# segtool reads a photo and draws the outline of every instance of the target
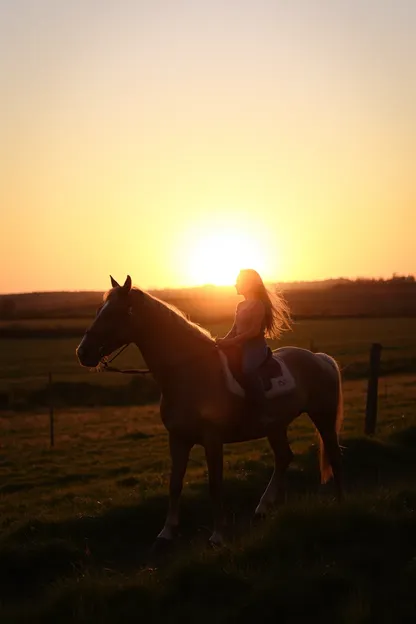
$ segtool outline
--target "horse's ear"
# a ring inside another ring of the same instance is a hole
[[[132,285],[132,281],[130,276],[128,275],[122,288],[123,292],[127,294],[130,292]]]
[[[117,281],[110,275],[111,283],[112,287],[115,288],[119,287],[119,285]]]

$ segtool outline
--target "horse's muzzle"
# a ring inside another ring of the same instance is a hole
[[[97,354],[90,353],[81,343],[76,350],[76,354],[79,362],[82,366],[86,367],[91,368],[97,367],[100,361],[100,356]]]

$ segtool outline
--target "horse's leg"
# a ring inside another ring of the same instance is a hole
[[[333,413],[324,411],[318,414],[310,413],[309,415],[316,427],[321,437],[321,479],[322,483],[326,483],[330,478],[333,475],[337,498],[341,502],[344,496],[342,469],[342,456],[336,429],[336,423]]]
[[[171,433],[169,435],[169,441],[171,460],[171,470],[169,490],[169,504],[168,511],[164,527],[157,537],[161,540],[172,540],[179,523],[179,503],[183,485],[183,481],[187,466],[191,449],[193,445],[187,440]]]
[[[344,498],[344,492],[342,470],[342,458],[341,449],[339,444],[337,432],[333,430],[328,430],[324,428],[318,428],[321,437],[326,458],[323,458],[322,463],[329,461],[331,466],[336,492],[337,500],[341,502]],[[322,481],[326,481],[324,470]]]
[[[284,501],[284,476],[287,469],[293,458],[293,454],[289,445],[287,434],[287,429],[278,427],[268,434],[268,440],[274,454],[275,464],[274,471],[267,487],[255,511],[256,516],[262,516],[267,514],[268,507],[274,503]]]
[[[336,491],[337,498],[340,502],[344,496],[342,470],[342,460],[341,449],[339,443],[339,433],[342,425],[343,417],[343,398],[341,376],[339,368],[335,361],[330,358],[334,372],[336,376],[336,384],[327,388],[327,391],[319,394],[319,398],[315,400],[315,405],[312,404],[308,410],[308,414],[318,430],[321,439],[320,452],[321,482],[326,483],[333,475]]]
[[[223,510],[223,502],[222,498],[223,494],[223,444],[221,439],[215,436],[210,436],[204,440],[205,452],[208,470],[209,482],[209,488],[210,496],[213,508],[213,515],[214,525],[213,532],[209,540],[212,545],[223,545],[223,525],[224,521]]]

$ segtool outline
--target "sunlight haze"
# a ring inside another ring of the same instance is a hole
[[[233,283],[240,267],[254,266],[268,280],[309,280],[333,277],[380,276],[415,272],[416,186],[416,3],[411,0],[306,0],[116,1],[4,0],[0,3],[1,141],[0,207],[2,212],[0,292],[108,289],[110,273],[121,282],[129,272],[134,283],[145,288]]]

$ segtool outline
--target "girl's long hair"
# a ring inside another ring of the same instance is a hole
[[[240,277],[245,283],[248,289],[253,293],[255,297],[262,301],[265,307],[265,322],[266,336],[273,339],[279,338],[284,330],[291,330],[291,321],[290,310],[288,305],[282,294],[276,291],[272,293],[266,288],[262,279],[258,272],[253,269],[242,269],[240,272]]]

